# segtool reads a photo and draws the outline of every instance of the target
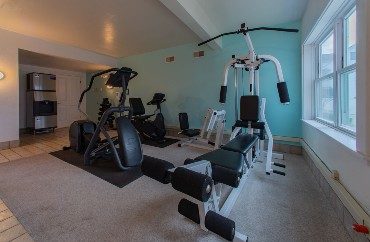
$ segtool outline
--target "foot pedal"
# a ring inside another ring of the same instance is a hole
[[[279,163],[274,162],[273,164],[278,167],[285,168],[286,168],[286,165]]]
[[[285,176],[286,174],[287,173],[276,170],[273,170],[273,173],[280,175]]]
[[[213,211],[208,211],[205,218],[205,225],[207,229],[227,240],[231,241],[234,239],[235,235],[235,222]]]
[[[199,213],[198,205],[186,199],[181,199],[181,200],[178,205],[178,212],[185,217],[189,219],[198,224],[200,224],[200,220]]]

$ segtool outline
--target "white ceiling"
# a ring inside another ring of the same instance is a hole
[[[41,54],[25,50],[20,49],[18,53],[19,53],[19,64],[38,66],[50,68],[54,68],[64,70],[84,72],[94,72],[111,68],[107,66],[90,63],[69,59],[53,56]]]
[[[0,0],[0,28],[35,37],[58,42],[109,55],[115,57],[120,57],[142,53],[188,43],[198,39],[194,33],[187,27],[171,12],[157,0]]]
[[[302,19],[305,10],[308,2],[308,0],[197,0],[213,23],[220,32],[227,32],[235,30],[239,28],[241,23],[246,22],[248,27],[268,26],[272,26]]]
[[[65,44],[116,57],[121,57],[138,54],[198,41],[200,40],[195,34],[158,0],[0,0],[0,28],[35,37]],[[230,31],[238,28],[241,22],[247,22],[249,27],[264,25],[270,26],[301,19],[308,0],[197,0],[206,14],[220,32]]]

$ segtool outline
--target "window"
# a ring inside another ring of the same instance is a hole
[[[316,44],[317,54],[317,66],[315,84],[315,115],[317,120],[325,123],[336,128],[355,135],[356,129],[356,9],[352,8],[339,16],[332,26],[319,39]]]

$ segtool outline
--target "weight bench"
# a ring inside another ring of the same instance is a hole
[[[175,168],[174,165],[166,161],[156,159],[152,160],[145,160],[142,165],[142,170],[143,174],[165,184],[171,183],[174,189],[188,196],[180,201],[178,207],[178,212],[194,222],[200,225],[203,230],[213,232],[227,240],[232,241],[247,241],[248,237],[235,231],[235,222],[227,218],[238,197],[246,182],[253,160],[253,147],[258,144],[258,139],[251,137],[248,144],[249,150],[245,149],[241,152],[237,152],[233,150],[220,149],[209,152],[194,159],[187,159],[181,167]],[[232,190],[225,201],[221,207],[220,202],[224,185],[232,186]],[[225,147],[234,147],[235,141],[225,145]]]
[[[254,103],[254,107],[249,107],[241,111],[241,119],[238,123],[246,124],[250,131],[250,133],[239,134],[219,149],[210,152],[193,159],[188,159],[184,162],[184,166],[175,168],[173,164],[162,160],[145,160],[142,164],[142,170],[143,174],[165,184],[171,183],[173,188],[187,196],[180,201],[178,207],[178,212],[199,225],[203,230],[212,232],[229,241],[247,241],[248,237],[235,231],[235,222],[228,218],[229,214],[245,184],[250,171],[257,160],[258,156],[261,135],[263,135],[263,130],[254,135],[252,126],[255,128],[263,129],[263,123],[258,123],[258,97],[245,98],[241,97],[241,108],[245,107],[242,103],[249,100],[249,106]],[[233,189],[222,205],[220,203],[222,193],[224,184],[229,186]]]

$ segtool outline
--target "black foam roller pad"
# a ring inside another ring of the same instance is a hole
[[[208,176],[188,169],[180,167],[175,170],[171,176],[171,182],[174,189],[192,197],[202,202],[204,202],[208,200],[211,194],[212,184],[212,179]]]
[[[225,103],[226,101],[227,90],[227,86],[221,86],[220,93],[220,97],[219,102],[221,103]]]
[[[143,174],[147,176],[164,184],[166,184],[170,183],[169,175],[170,176],[168,169],[169,170],[175,168],[173,164],[169,162],[159,159],[151,157],[145,157],[143,161],[141,166],[141,170]]]
[[[208,211],[205,218],[205,225],[207,229],[227,240],[231,241],[234,239],[235,233],[235,222],[213,211]]]
[[[186,217],[194,222],[198,224],[200,224],[200,220],[199,213],[198,205],[186,199],[181,199],[181,200],[178,205],[178,212],[182,215]]]
[[[290,101],[289,93],[288,90],[286,82],[278,82],[277,85],[280,101],[281,103],[286,104],[284,103],[289,103]]]

